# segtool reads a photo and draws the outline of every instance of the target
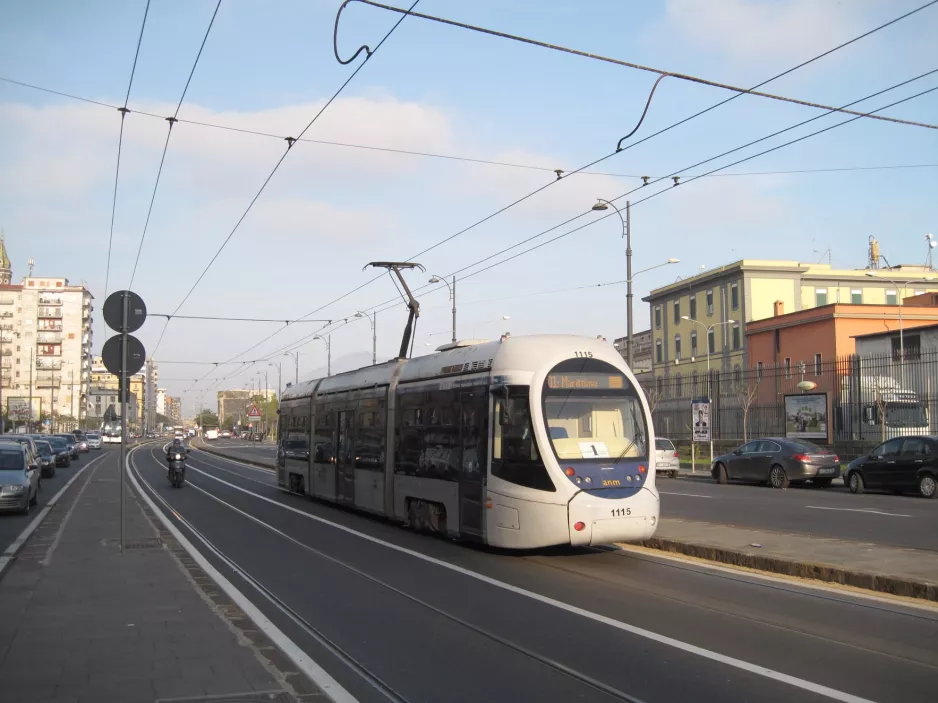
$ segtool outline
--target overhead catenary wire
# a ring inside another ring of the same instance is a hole
[[[128,287],[132,288],[153,209],[154,204],[173,128],[184,100],[208,38],[221,5],[222,0],[218,0],[187,79],[173,116],[166,119],[168,126],[167,132],[146,218]]]
[[[112,209],[110,223],[104,292],[104,297],[106,301],[109,284],[110,267],[113,244],[113,239],[119,181],[123,130],[126,116],[129,112],[127,106],[133,83],[149,9],[151,0],[147,0],[137,42],[123,107],[116,108],[120,114],[120,125],[112,203]]]
[[[299,323],[326,322],[331,322],[331,319],[315,319],[289,320],[269,318],[231,317],[221,316],[201,316],[179,315],[172,315],[164,313],[147,313],[151,317],[159,317],[192,320],[215,321],[257,322],[260,323],[281,323],[287,325]]]
[[[243,213],[189,290],[185,295],[171,315],[176,315],[190,297],[209,270],[230,241],[290,152],[296,139],[289,136],[286,149]],[[407,15],[403,14],[368,55],[317,112],[299,134],[297,138],[301,138],[338,97],[378,50],[398,27]],[[168,318],[157,345],[161,342],[171,318]],[[417,5],[420,0],[415,0],[410,9]]]
[[[339,12],[352,2],[356,2],[397,13],[406,13],[418,19],[423,19],[501,38],[573,55],[659,75],[659,81],[663,78],[667,77],[754,96],[820,109],[831,110],[868,118],[933,129],[938,129],[938,125],[916,122],[893,117],[878,115],[869,115],[845,109],[759,91],[754,88],[747,89],[689,74],[669,71],[566,47],[444,18],[411,11],[370,0],[347,0],[341,7]],[[882,25],[869,33],[896,23],[936,4],[938,0],[930,1]],[[866,35],[852,39],[850,43],[854,42]],[[338,27],[339,16],[336,20],[336,31]]]

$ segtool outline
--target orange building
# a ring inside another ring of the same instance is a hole
[[[855,353],[855,336],[900,330],[900,306],[835,303],[786,314],[777,303],[775,316],[749,323],[746,328],[749,375],[761,380],[764,373],[790,380],[800,380],[803,368],[805,380],[817,381],[822,390],[829,384],[820,381],[823,375],[828,382],[835,360]],[[918,327],[938,323],[938,295],[931,293],[905,298],[901,307],[902,326],[905,331]]]

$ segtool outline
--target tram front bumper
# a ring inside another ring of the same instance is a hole
[[[586,546],[639,541],[652,538],[658,524],[660,507],[658,495],[653,489],[643,488],[629,497],[614,497],[614,490],[592,491],[582,491],[574,496],[568,505],[568,517],[571,546]]]

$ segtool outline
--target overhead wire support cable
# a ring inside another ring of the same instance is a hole
[[[105,283],[104,289],[105,293],[104,297],[106,300],[109,284],[109,278],[116,210],[117,196],[118,192],[123,130],[126,115],[130,112],[127,107],[132,86],[147,19],[151,0],[147,0],[138,38],[133,62],[123,106],[117,109],[120,113],[121,117],[115,174],[114,188],[112,199],[112,209],[109,236]]]
[[[251,201],[237,222],[172,314],[177,314],[192,294],[237,231],[288,155],[297,139],[302,137],[337,98],[397,28],[406,17],[405,12],[384,36],[376,46],[355,69],[301,131],[297,137],[287,137],[287,145],[286,149]],[[410,9],[417,5],[420,0],[415,0]],[[161,333],[160,340],[164,337]]]
[[[128,288],[132,288],[152,213],[156,195],[159,184],[173,127],[178,120],[178,115],[212,28],[222,1],[218,0],[187,79],[185,86],[172,117],[165,118],[168,124],[168,129],[154,186],[146,218],[134,264]]]
[[[340,6],[339,13],[350,3],[356,2],[393,12],[410,14],[414,17],[518,42],[637,70],[654,73],[659,75],[645,108],[646,113],[655,89],[663,78],[668,77],[735,92],[820,109],[831,110],[873,119],[934,129],[938,129],[938,125],[925,124],[882,115],[871,115],[779,95],[757,91],[756,87],[747,89],[688,74],[664,70],[566,47],[444,18],[411,11],[370,0],[347,0]],[[931,6],[937,4],[938,0],[932,0],[848,42],[852,43],[875,31],[887,27]],[[350,60],[352,60],[363,50],[367,50],[367,46],[362,46]],[[832,52],[847,45],[843,44],[826,53]],[[338,27],[338,16],[335,31]],[[797,65],[793,70],[802,67]]]

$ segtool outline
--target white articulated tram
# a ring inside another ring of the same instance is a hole
[[[507,338],[499,342],[460,342],[439,348],[438,353],[409,360],[399,360],[305,383],[286,392],[281,403],[277,477],[281,489],[346,505],[454,537],[509,548],[533,548],[559,544],[590,545],[650,538],[659,520],[659,498],[655,483],[652,421],[646,399],[629,368],[612,346],[599,340],[573,336],[545,335]]]

